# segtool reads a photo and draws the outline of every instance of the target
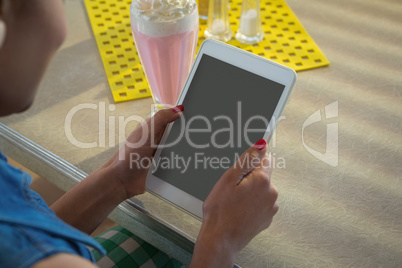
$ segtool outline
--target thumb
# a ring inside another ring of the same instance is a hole
[[[174,121],[181,116],[183,111],[184,111],[184,107],[183,105],[179,105],[172,108],[168,109],[159,110],[151,119],[150,125],[153,127],[156,135],[163,132],[168,124]]]
[[[230,178],[236,182],[236,184],[239,184],[245,176],[246,176],[255,168],[259,166],[266,153],[267,147],[267,143],[264,139],[260,139],[262,140],[257,141],[254,145],[247,149],[239,158],[232,167],[228,170],[229,174],[229,178]]]
[[[126,144],[131,148],[136,148],[140,147],[145,144],[140,142],[145,138],[153,145],[157,145],[159,142],[167,125],[177,119],[181,116],[184,109],[183,105],[179,105],[174,107],[170,109],[166,109],[160,110],[153,116],[141,122],[140,126],[135,129],[130,135],[127,139]],[[140,143],[140,145],[137,144]]]
[[[155,143],[158,144],[168,124],[174,121],[179,118],[184,110],[184,106],[183,105],[179,105],[172,108],[168,109],[159,110],[150,120],[148,126],[153,134],[154,140]]]

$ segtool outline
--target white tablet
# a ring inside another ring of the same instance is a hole
[[[184,112],[182,117],[170,125],[166,130],[156,153],[146,181],[146,187],[148,191],[190,213],[202,219],[202,204],[217,181],[227,169],[231,167],[243,152],[261,138],[265,139],[269,142],[296,80],[296,74],[292,69],[221,42],[208,39],[202,44],[177,103],[184,105]]]

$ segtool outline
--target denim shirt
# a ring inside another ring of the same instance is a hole
[[[105,254],[104,249],[94,240],[86,234],[81,232],[59,219],[52,210],[50,210],[42,198],[35,192],[30,189],[31,179],[30,175],[8,164],[5,156],[0,153],[0,267],[30,267],[39,261],[58,253],[68,253],[78,255],[94,262],[93,256],[87,246],[98,250],[101,254]]]

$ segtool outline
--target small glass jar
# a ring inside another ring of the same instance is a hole
[[[261,25],[260,6],[260,0],[243,0],[242,4],[242,8],[240,22],[240,26],[235,36],[235,37],[240,43],[249,44],[254,44],[262,41],[264,36]]]
[[[208,19],[207,28],[204,33],[205,38],[211,38],[225,42],[228,41],[232,38],[233,34],[230,28],[229,15],[229,11],[228,6],[229,8],[228,0],[209,0],[209,6]]]

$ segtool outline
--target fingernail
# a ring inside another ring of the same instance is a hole
[[[176,113],[184,111],[184,106],[183,105],[179,105],[170,109],[172,110],[172,111]]]
[[[255,148],[259,150],[263,150],[267,145],[267,141],[266,143],[265,139],[260,139],[260,140],[256,142],[253,146]]]

